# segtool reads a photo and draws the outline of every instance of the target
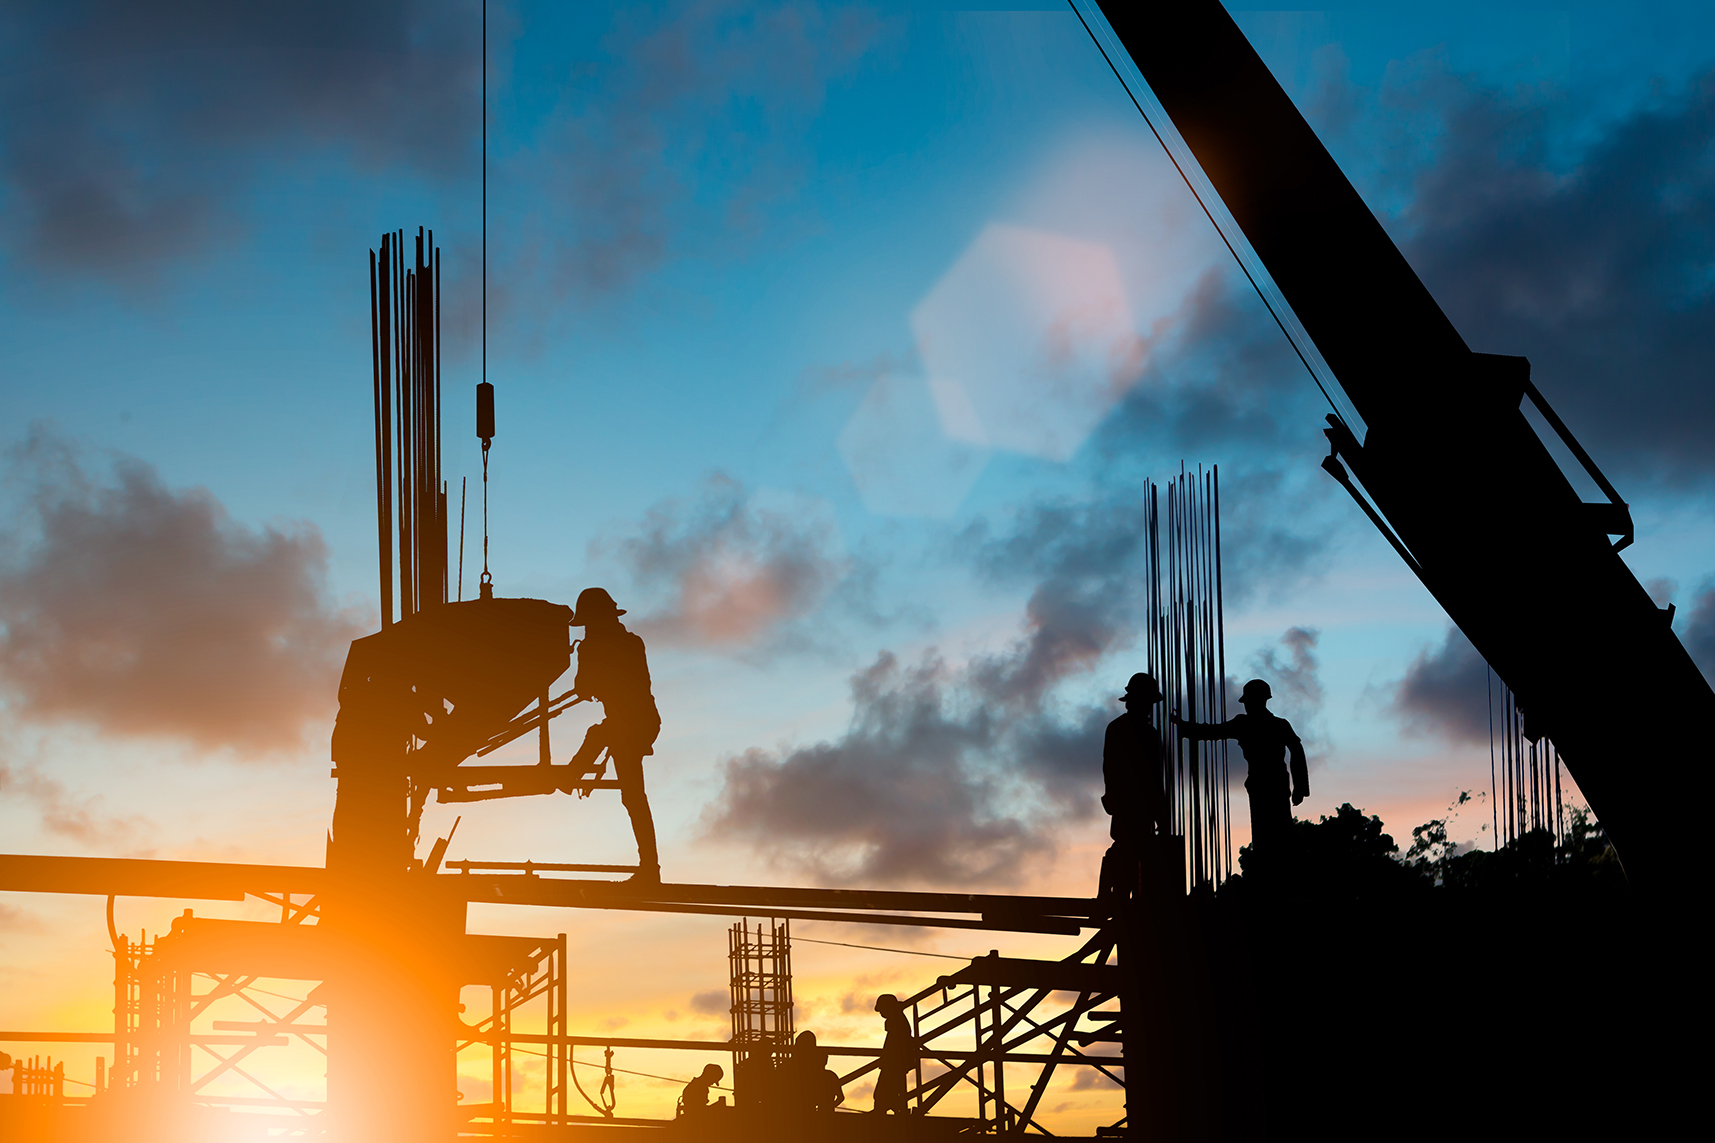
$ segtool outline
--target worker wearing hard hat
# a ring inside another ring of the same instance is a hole
[[[1132,675],[1120,700],[1127,710],[1109,723],[1104,736],[1103,753],[1104,793],[1100,803],[1111,816],[1110,833],[1113,843],[1102,861],[1099,891],[1101,895],[1129,896],[1138,886],[1139,869],[1150,837],[1158,831],[1164,835],[1172,830],[1165,783],[1164,752],[1160,731],[1154,720],[1154,707],[1164,698],[1153,675],[1141,672]]]
[[[1164,834],[1171,828],[1165,787],[1164,754],[1160,732],[1154,721],[1154,707],[1164,698],[1153,675],[1140,672],[1132,676],[1119,700],[1127,711],[1110,722],[1104,735],[1103,756],[1104,793],[1101,805],[1111,816],[1110,837],[1117,843],[1135,849],[1137,838],[1153,833],[1157,827]]]
[[[585,628],[585,637],[577,644],[578,666],[573,689],[581,697],[602,703],[604,720],[590,728],[572,763],[572,772],[580,774],[594,767],[604,748],[613,761],[623,803],[630,817],[639,853],[639,867],[634,882],[660,882],[656,835],[645,789],[642,758],[651,754],[662,724],[652,693],[644,642],[618,622],[623,613],[605,589],[589,588],[579,594],[570,625]]]
[[[1309,793],[1306,757],[1301,740],[1288,721],[1266,710],[1272,695],[1269,685],[1259,678],[1245,683],[1239,699],[1246,712],[1217,725],[1183,721],[1175,713],[1171,720],[1186,740],[1237,739],[1249,768],[1245,784],[1250,804],[1253,845],[1270,848],[1289,834],[1293,818],[1290,806],[1300,804]]]

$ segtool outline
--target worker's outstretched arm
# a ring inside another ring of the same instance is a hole
[[[1222,723],[1202,723],[1181,719],[1176,713],[1170,716],[1171,723],[1179,729],[1182,738],[1190,741],[1217,740],[1235,737],[1234,726],[1237,716]]]
[[[1309,795],[1310,789],[1308,778],[1306,754],[1301,740],[1295,733],[1289,743],[1291,777],[1293,786],[1293,805],[1299,804]]]

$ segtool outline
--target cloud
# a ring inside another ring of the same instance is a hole
[[[1071,1083],[1066,1090],[1079,1091],[1118,1089],[1121,1085],[1113,1079],[1092,1067],[1077,1068]],[[1124,1067],[1109,1068],[1123,1078]]]
[[[750,492],[736,480],[718,472],[708,479],[695,503],[665,500],[650,508],[638,534],[611,544],[623,565],[642,589],[666,594],[666,604],[636,622],[645,637],[686,645],[733,648],[764,644],[794,622],[810,616],[832,596],[853,570],[854,561],[845,555],[831,510],[825,503],[804,498]]]
[[[1280,639],[1280,649],[1269,647],[1253,656],[1251,665],[1258,675],[1270,683],[1273,696],[1280,706],[1300,717],[1308,718],[1320,711],[1324,696],[1319,677],[1319,662],[1314,653],[1319,640],[1319,630],[1295,626],[1288,629]],[[1284,662],[1278,653],[1281,648],[1287,652],[1288,658]]]
[[[108,734],[170,737],[202,747],[264,752],[294,747],[307,723],[331,715],[341,662],[350,639],[361,633],[353,616],[335,607],[326,596],[326,545],[311,525],[247,527],[232,520],[206,489],[170,490],[145,462],[121,457],[106,481],[86,474],[71,447],[39,427],[13,455],[14,472],[27,492],[18,519],[6,533],[7,557],[0,565],[0,682],[16,715],[34,722],[82,722]]]
[[[1416,139],[1389,152],[1406,155],[1382,179],[1408,188],[1408,202],[1391,224],[1412,264],[1475,350],[1529,356],[1537,385],[1601,464],[1615,473],[1679,483],[1706,480],[1715,470],[1707,442],[1715,428],[1715,390],[1706,381],[1715,369],[1715,274],[1715,71],[1707,71],[1678,88],[1658,85],[1648,101],[1604,123],[1577,118],[1590,102],[1547,87],[1503,89],[1447,72],[1441,61],[1427,58],[1394,70],[1376,97],[1377,113]]]
[[[995,537],[980,521],[959,537],[958,548],[992,583],[1033,583],[1016,641],[956,666],[932,651],[910,666],[888,651],[851,677],[853,719],[842,737],[796,749],[750,750],[725,762],[723,790],[704,820],[709,836],[749,844],[773,859],[831,880],[903,881],[955,884],[1011,883],[1054,859],[1059,826],[1094,815],[1103,730],[1117,708],[1067,706],[1055,694],[1063,681],[1086,674],[1133,640],[1140,622],[1143,525],[1137,503],[1046,503],[1022,512],[1010,531]]]
[[[101,812],[104,799],[99,795],[79,798],[68,791],[64,784],[44,773],[38,764],[15,765],[0,764],[0,794],[22,797],[35,804],[42,825],[49,833],[85,844],[99,843],[104,849],[131,848],[150,831],[152,823],[140,815],[110,816]]]
[[[729,1015],[731,1000],[728,989],[711,989],[694,993],[686,1005],[692,1012],[706,1016],[717,1016],[723,1019]]]
[[[620,13],[594,58],[569,61],[565,99],[510,176],[543,188],[554,204],[551,214],[537,220],[531,243],[555,296],[604,294],[624,290],[692,242],[752,240],[793,200],[809,175],[809,157],[799,145],[819,111],[831,82],[849,71],[881,37],[882,27],[867,9],[848,7],[830,11],[815,3],[745,4],[717,1],[674,4],[664,18],[637,8]]]
[[[237,200],[288,149],[333,151],[363,169],[402,164],[436,176],[475,171],[480,57],[475,6],[430,0],[226,4],[210,0],[178,0],[142,5],[115,0],[66,0],[58,4],[12,5],[0,21],[0,88],[11,111],[0,123],[0,180],[9,194],[3,233],[7,244],[39,268],[85,272],[132,283],[240,228]]]
[[[20,933],[45,931],[47,927],[40,917],[24,909],[0,902],[0,933]]]
[[[1157,336],[1164,346],[1149,359],[1143,380],[1131,389],[1095,436],[1096,481],[1119,502],[1146,477],[1164,483],[1181,460],[1214,462],[1220,469],[1224,594],[1228,606],[1241,606],[1256,597],[1277,601],[1323,571],[1334,531],[1360,519],[1342,504],[1329,511],[1335,487],[1310,461],[1327,450],[1321,431],[1328,406],[1244,280],[1233,273],[1209,271],[1188,291],[1174,319],[1176,337]]]
[[[990,757],[1006,727],[988,708],[960,709],[964,688],[957,672],[932,655],[913,667],[902,666],[894,655],[885,652],[851,679],[854,710],[851,726],[842,738],[778,754],[756,749],[726,760],[722,793],[705,818],[706,833],[717,839],[748,842],[764,854],[832,881],[975,883],[1016,878],[1026,862],[1051,856],[1053,842],[1032,813],[1008,809],[1008,775]]]
[[[1490,674],[1486,662],[1458,628],[1450,628],[1440,648],[1421,651],[1395,688],[1390,710],[1415,732],[1436,734],[1454,742],[1487,743],[1490,731]]]
[[[1705,677],[1715,686],[1715,581],[1704,586],[1695,597],[1682,636],[1682,642]]]
[[[1063,677],[1090,668],[1110,653],[1130,644],[1143,620],[1146,520],[1144,498],[1132,489],[1093,502],[1047,501],[1021,509],[1007,534],[993,538],[982,521],[966,530],[960,541],[981,577],[995,583],[1035,582],[1025,606],[1023,641],[1009,654],[980,661],[973,672],[985,695],[1013,707],[1036,705]]]

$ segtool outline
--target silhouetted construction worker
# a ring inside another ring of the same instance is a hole
[[[677,1111],[677,1118],[694,1119],[706,1114],[713,1107],[724,1107],[726,1103],[724,1096],[714,1105],[709,1104],[710,1089],[724,1077],[724,1070],[718,1064],[707,1064],[698,1077],[691,1080],[682,1091]]]
[[[1260,848],[1271,847],[1289,834],[1292,822],[1291,806],[1302,802],[1309,792],[1307,764],[1302,742],[1290,723],[1266,710],[1272,694],[1267,682],[1257,678],[1245,683],[1239,699],[1246,711],[1218,725],[1183,721],[1175,714],[1171,719],[1187,740],[1237,739],[1249,768],[1245,783],[1250,805],[1253,844]],[[1290,775],[1286,761],[1290,754]]]
[[[827,1067],[829,1055],[828,1050],[819,1046],[814,1031],[806,1030],[799,1033],[794,1042],[790,1063],[790,1100],[801,1112],[832,1114],[839,1103],[843,1102],[843,1093],[838,1076]]]
[[[620,623],[621,610],[603,588],[588,588],[579,594],[570,625],[584,627],[586,637],[577,645],[578,667],[573,688],[579,696],[602,703],[604,720],[590,728],[571,765],[574,775],[591,769],[604,748],[614,762],[623,803],[630,817],[639,853],[639,871],[631,880],[639,882],[660,882],[656,834],[645,790],[642,758],[651,754],[662,724],[652,693],[644,642]]]
[[[908,1114],[906,1095],[907,1073],[917,1065],[918,1057],[917,1046],[901,1002],[892,994],[882,994],[876,998],[875,1011],[883,1016],[886,1032],[880,1059],[879,1075],[874,1090],[873,1113],[882,1114],[890,1111],[901,1116]]]
[[[1153,676],[1142,672],[1133,675],[1120,699],[1127,711],[1109,723],[1104,737],[1103,756],[1104,793],[1100,803],[1111,816],[1110,835],[1114,843],[1103,857],[1099,895],[1128,894],[1136,883],[1148,838],[1158,831],[1165,836],[1170,830],[1170,810],[1166,793],[1165,758],[1161,737],[1153,718],[1153,708],[1163,697]]]

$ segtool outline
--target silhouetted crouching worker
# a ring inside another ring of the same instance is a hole
[[[1272,696],[1268,683],[1256,678],[1244,684],[1240,700],[1246,712],[1217,725],[1182,721],[1176,714],[1171,719],[1187,740],[1237,739],[1247,763],[1248,773],[1245,783],[1250,805],[1253,844],[1259,851],[1278,848],[1280,841],[1289,836],[1293,819],[1291,807],[1303,801],[1310,791],[1303,743],[1288,721],[1267,711],[1267,702]],[[1287,761],[1290,754],[1290,776]]]
[[[676,1119],[696,1121],[705,1118],[715,1107],[724,1108],[727,1102],[723,1096],[716,1104],[709,1104],[710,1089],[724,1077],[724,1069],[714,1063],[705,1066],[700,1075],[689,1082],[682,1092],[677,1110]]]
[[[892,1113],[901,1116],[908,1114],[906,1091],[907,1075],[918,1063],[917,1046],[902,1004],[894,994],[882,994],[875,1000],[875,1011],[883,1016],[886,1032],[880,1059],[879,1075],[875,1086],[873,1110],[876,1114]]]
[[[1104,793],[1100,803],[1111,816],[1110,835],[1114,843],[1103,860],[1100,894],[1126,893],[1136,881],[1136,871],[1149,837],[1157,831],[1164,835],[1170,832],[1170,810],[1166,794],[1165,756],[1160,733],[1153,719],[1153,708],[1163,697],[1156,681],[1150,673],[1134,673],[1120,699],[1127,711],[1112,721],[1106,729],[1103,750]]]
[[[838,1075],[826,1067],[829,1057],[828,1050],[819,1046],[814,1031],[805,1030],[796,1037],[791,1058],[790,1099],[800,1112],[808,1114],[832,1114],[844,1098]]]
[[[656,835],[645,789],[642,758],[651,754],[662,724],[652,693],[644,642],[618,622],[623,613],[604,589],[590,587],[579,594],[570,625],[584,627],[586,637],[577,646],[578,667],[573,688],[578,695],[602,703],[603,721],[591,727],[571,763],[575,775],[591,769],[604,748],[614,762],[624,807],[629,813],[639,853],[639,870],[632,881],[659,882],[660,874]]]

